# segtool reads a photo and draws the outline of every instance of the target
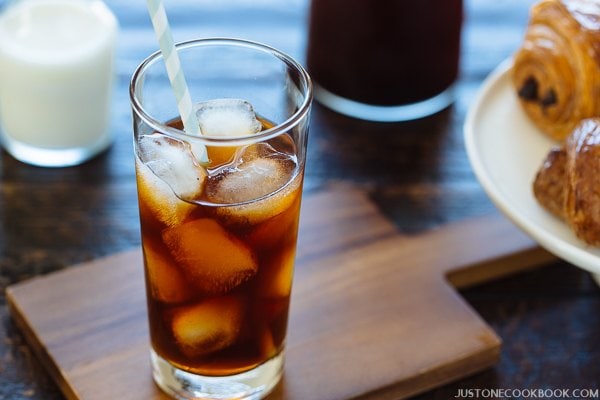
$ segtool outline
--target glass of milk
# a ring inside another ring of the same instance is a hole
[[[52,167],[60,167],[80,164],[101,152],[110,145],[112,137],[110,130],[110,106],[115,46],[118,27],[117,19],[101,0],[18,0],[0,14],[0,135],[4,148],[17,159],[33,165]]]

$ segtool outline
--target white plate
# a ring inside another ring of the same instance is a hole
[[[477,178],[495,205],[518,226],[546,249],[561,258],[575,265],[594,273],[600,273],[600,249],[588,246],[577,238],[565,223],[552,215],[539,205],[533,196],[532,185],[536,173],[548,152],[556,143],[538,130],[530,121],[522,110],[510,81],[511,61],[505,61],[485,81],[467,115],[464,130],[466,147],[470,162]]]

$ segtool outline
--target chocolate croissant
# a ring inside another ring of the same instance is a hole
[[[596,0],[542,0],[532,7],[529,22],[522,45],[515,55],[512,73],[512,80],[520,102],[526,113],[540,130],[558,141],[563,141],[582,119],[600,115],[600,2]]]
[[[566,189],[566,152],[564,146],[552,148],[536,175],[533,186],[533,192],[536,199],[543,207],[556,216],[562,219],[566,219],[565,205]]]
[[[553,214],[565,220],[577,236],[588,244],[600,247],[600,118],[591,118],[582,121],[567,138],[564,145],[551,150],[537,174],[533,186],[534,194],[538,202]]]
[[[600,121],[599,117],[582,121],[567,139],[565,144],[566,154],[566,177],[565,210],[566,219],[576,235],[587,243],[593,245],[600,245]]]

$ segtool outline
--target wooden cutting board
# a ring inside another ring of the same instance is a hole
[[[401,399],[471,374],[492,365],[498,360],[501,340],[453,289],[477,283],[555,260],[500,215],[450,225],[418,236],[402,236],[377,210],[364,194],[345,188],[338,188],[308,197],[303,203],[298,258],[293,293],[284,378],[268,399],[275,400]],[[31,346],[68,399],[166,399],[151,381],[141,251],[134,250],[111,256],[11,286],[7,291],[7,298],[15,321],[22,330]]]

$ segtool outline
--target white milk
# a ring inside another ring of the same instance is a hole
[[[109,117],[115,43],[118,25],[115,17],[101,0],[21,0],[0,15],[0,130],[4,147],[16,158],[32,164],[46,166],[63,166],[81,163],[104,149],[110,144]]]

